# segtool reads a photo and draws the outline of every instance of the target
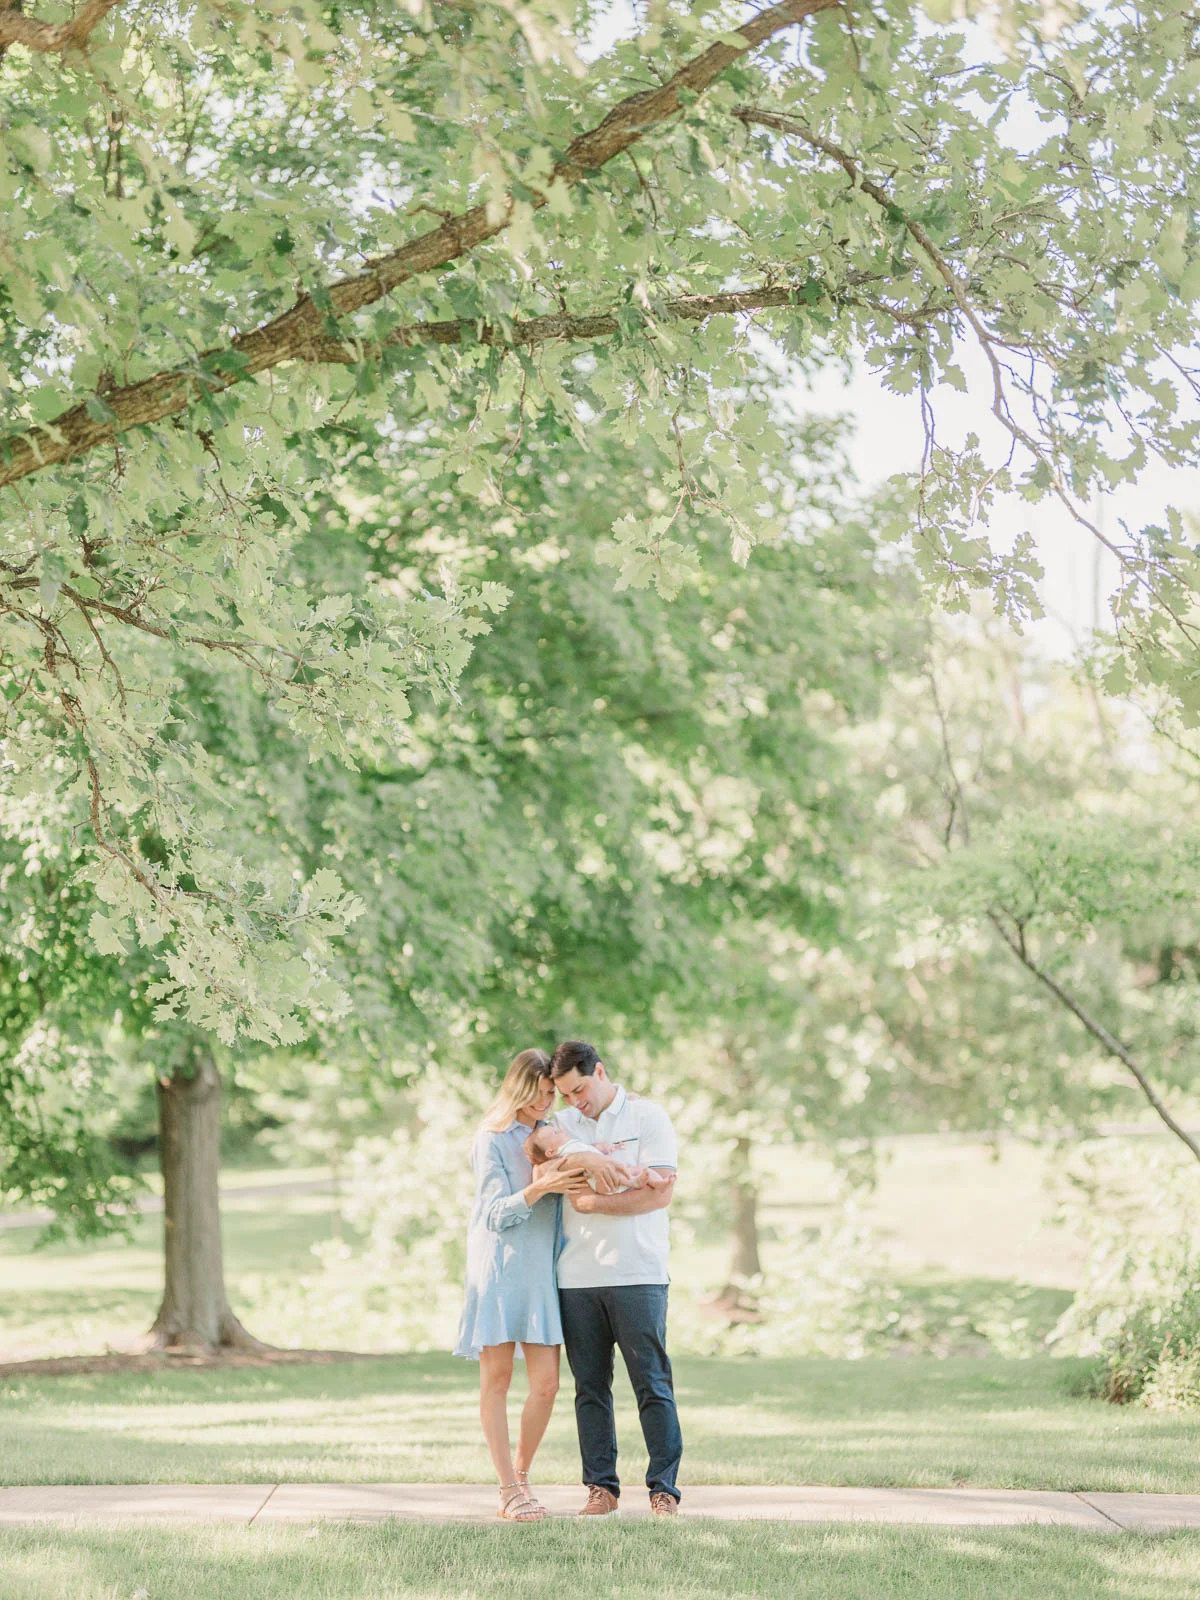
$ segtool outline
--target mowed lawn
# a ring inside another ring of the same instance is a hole
[[[854,1361],[677,1357],[676,1370],[686,1441],[684,1482],[878,1484],[1200,1491],[1195,1419],[1110,1405],[1080,1395],[1081,1363],[1045,1357],[1011,1360],[992,1355],[938,1359],[916,1356]],[[491,1475],[476,1416],[476,1368],[443,1355],[395,1355],[328,1366],[0,1379],[0,1482],[9,1483],[240,1481],[488,1481]],[[1070,1238],[1038,1226],[1045,1210],[1043,1157],[1014,1142],[995,1160],[977,1146],[898,1140],[877,1199],[890,1246],[907,1267],[961,1282],[968,1269],[1007,1293],[1067,1297],[1073,1269]],[[101,1351],[149,1326],[161,1281],[161,1217],[140,1218],[131,1241],[33,1249],[36,1229],[0,1231],[0,1346],[10,1358]],[[271,1192],[277,1172],[226,1174],[229,1184],[262,1188],[227,1199],[224,1233],[235,1301],[256,1333],[285,1342],[357,1344],[353,1328],[289,1326],[278,1310],[290,1283],[314,1268],[311,1247],[332,1232],[328,1194]],[[579,1480],[567,1373],[539,1467],[543,1482]],[[816,1215],[829,1181],[817,1162],[790,1162],[773,1197],[783,1214]],[[720,1241],[683,1243],[675,1295],[716,1279],[725,1255]],[[618,1384],[618,1419],[626,1484],[639,1484],[645,1464],[632,1396]],[[949,1226],[951,1193],[969,1194],[973,1236]],[[309,1182],[323,1173],[287,1174]]]
[[[106,1530],[94,1528],[0,1530],[0,1600],[346,1600],[503,1600],[527,1594],[541,1600],[667,1600],[726,1600],[747,1595],[782,1600],[1193,1600],[1200,1591],[1200,1534],[1178,1534],[1155,1539],[1044,1528],[949,1530],[714,1523],[586,1525],[563,1521],[537,1527],[380,1525],[358,1527]]]
[[[915,1136],[883,1142],[878,1186],[864,1203],[881,1252],[922,1302],[944,1290],[966,1312],[985,1302],[989,1321],[1003,1320],[1006,1298],[1011,1318],[1030,1318],[1042,1332],[1053,1326],[1079,1280],[1081,1243],[1062,1228],[1048,1225],[1056,1206],[1047,1184],[1055,1169],[1043,1150],[1013,1140],[996,1148]],[[341,1308],[336,1278],[297,1305],[296,1286],[320,1272],[312,1250],[335,1234],[332,1196],[311,1189],[329,1178],[328,1170],[232,1169],[225,1171],[224,1242],[231,1296],[250,1329],[269,1342],[374,1349],[397,1348],[395,1331],[363,1319],[357,1307]],[[125,1348],[152,1323],[162,1284],[162,1217],[153,1214],[134,1220],[131,1237],[37,1248],[37,1227],[0,1229],[0,1360],[103,1352],[106,1346]],[[763,1195],[764,1255],[770,1265],[779,1235],[829,1221],[838,1182],[831,1164],[813,1151],[780,1148],[763,1157],[772,1174]],[[672,1263],[677,1316],[683,1299],[702,1299],[724,1280],[729,1245],[718,1229],[694,1223],[677,1231]],[[451,1345],[461,1296],[458,1284],[432,1285],[431,1343],[437,1348]],[[685,1213],[703,1186],[702,1175],[685,1173],[679,1205]]]
[[[1200,1492],[1200,1461],[1195,1418],[1116,1406],[1078,1395],[1079,1363],[1050,1359],[963,1358],[842,1361],[682,1358],[675,1367],[686,1443],[683,1483],[952,1485]],[[412,1355],[317,1366],[0,1379],[0,1475],[5,1483],[372,1481],[489,1481],[491,1476],[477,1421],[474,1366],[440,1355]],[[569,1389],[565,1384],[538,1466],[543,1482],[579,1481]],[[642,1482],[645,1460],[632,1397],[623,1381],[618,1386],[618,1422],[625,1481],[632,1487]]]
[[[107,1347],[128,1348],[152,1323],[162,1290],[163,1257],[161,1213],[134,1218],[129,1239],[118,1236],[89,1242],[65,1241],[42,1247],[38,1226],[0,1228],[0,1361],[100,1353]],[[277,1186],[288,1179],[297,1184],[320,1183],[329,1177],[325,1168],[282,1174],[276,1170],[225,1173],[225,1183],[237,1191],[223,1200],[223,1239],[230,1290],[239,1309],[266,1340],[288,1342],[288,1330],[258,1316],[261,1301],[275,1299],[305,1274],[318,1271],[312,1247],[333,1235],[331,1200],[327,1193],[280,1193]]]
[[[1050,1528],[958,1529],[703,1523],[559,1523],[523,1528],[469,1525],[0,1527],[0,1600],[505,1600],[514,1593],[626,1600],[713,1600],[747,1596],[826,1600],[1190,1600],[1200,1596],[1200,1535],[1138,1536]],[[1047,1358],[707,1359],[679,1356],[675,1366],[687,1445],[682,1482],[956,1485],[1200,1492],[1195,1419],[1110,1406],[1081,1395],[1082,1363]],[[476,1368],[442,1355],[394,1355],[329,1365],[0,1378],[0,1483],[375,1481],[488,1481],[491,1476],[476,1417]],[[914,1277],[1010,1294],[1021,1315],[1032,1295],[1048,1298],[1040,1317],[1051,1322],[1074,1281],[1069,1239],[1038,1230],[1041,1173],[1034,1156],[1016,1147],[998,1164],[957,1148],[902,1146],[876,1199],[886,1246]],[[138,1222],[132,1243],[31,1251],[32,1230],[0,1233],[0,1344],[10,1357],[91,1352],[125,1341],[151,1320],[160,1282],[159,1217]],[[287,1324],[287,1285],[312,1268],[311,1246],[331,1234],[327,1196],[262,1194],[228,1203],[225,1238],[235,1300],[257,1332],[289,1342],[358,1344],[352,1331]],[[578,1482],[568,1374],[538,1468],[543,1482]],[[792,1170],[772,1209],[782,1219],[820,1220],[825,1178],[809,1166]],[[726,1252],[711,1238],[678,1251],[679,1292],[716,1281]],[[631,1394],[618,1382],[618,1421],[627,1490],[640,1484],[645,1462]],[[945,1198],[969,1187],[971,1228],[954,1231]]]

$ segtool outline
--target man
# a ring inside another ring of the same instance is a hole
[[[620,1349],[636,1398],[649,1461],[646,1481],[654,1516],[676,1515],[680,1496],[676,1480],[683,1447],[665,1341],[668,1289],[669,1207],[677,1168],[677,1140],[667,1112],[645,1099],[631,1097],[611,1080],[597,1052],[589,1043],[571,1041],[558,1045],[551,1060],[551,1076],[568,1105],[554,1120],[574,1138],[616,1145],[628,1159],[660,1171],[670,1180],[663,1187],[631,1189],[616,1194],[574,1193],[562,1209],[565,1240],[557,1265],[565,1349],[576,1386],[576,1416],[588,1502],[580,1515],[609,1516],[620,1510],[612,1388],[615,1346]]]

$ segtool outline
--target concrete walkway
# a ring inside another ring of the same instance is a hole
[[[363,1523],[391,1518],[430,1521],[494,1519],[497,1500],[494,1488],[471,1485],[406,1484],[264,1484],[256,1485],[73,1486],[0,1488],[0,1523],[27,1523],[204,1521],[249,1524],[311,1523],[324,1519]],[[1048,1524],[1100,1531],[1128,1530],[1158,1532],[1181,1528],[1200,1528],[1200,1495],[913,1488],[686,1486],[682,1515],[736,1520],[770,1518],[796,1522],[858,1522],[952,1526],[1008,1526]],[[556,1516],[572,1516],[585,1498],[580,1487],[541,1486],[538,1493]],[[640,1518],[649,1514],[644,1492],[626,1493],[622,1516]]]

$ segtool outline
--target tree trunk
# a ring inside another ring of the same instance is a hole
[[[207,1351],[265,1348],[244,1329],[230,1309],[224,1282],[219,1195],[221,1081],[209,1043],[194,1037],[168,1075],[157,1076],[160,1160],[164,1184],[164,1232],[165,1278],[163,1299],[149,1338],[153,1348]]]
[[[750,1170],[751,1145],[749,1138],[739,1138],[736,1143],[733,1164],[732,1199],[733,1203],[732,1246],[730,1277],[732,1282],[754,1278],[761,1274],[757,1213],[758,1194]]]
[[[729,1196],[732,1209],[730,1270],[728,1281],[711,1304],[730,1322],[759,1321],[761,1316],[754,1293],[745,1285],[761,1274],[757,1210],[758,1193],[751,1168],[752,1142],[747,1136],[736,1138],[729,1166]]]

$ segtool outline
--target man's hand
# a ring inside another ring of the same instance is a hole
[[[669,1181],[660,1188],[649,1187],[625,1191],[619,1194],[605,1195],[590,1192],[570,1194],[570,1203],[574,1209],[582,1214],[623,1215],[641,1215],[668,1207],[672,1199],[676,1173],[657,1168]]]

